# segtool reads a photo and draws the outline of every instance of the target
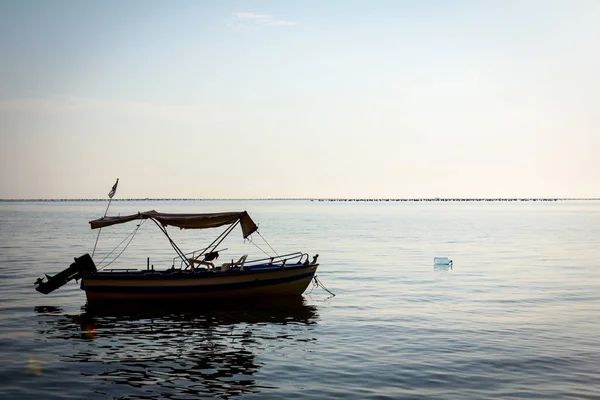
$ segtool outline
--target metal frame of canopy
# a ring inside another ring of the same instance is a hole
[[[224,230],[214,241],[198,254],[195,258],[197,258],[207,253],[209,248],[213,248],[213,252],[233,230],[240,222],[240,218],[233,223]],[[161,226],[157,221],[153,219],[153,220],[159,227],[167,237],[170,243],[181,259],[183,263],[185,263],[187,267],[193,267],[190,261],[182,251],[174,242],[170,237],[167,232],[165,227]]]
[[[141,219],[149,219],[153,221],[165,235],[182,262],[186,264],[186,268],[193,267],[190,261],[168,234],[166,227],[170,225],[179,227],[181,229],[205,229],[218,227],[230,224],[221,234],[196,257],[206,254],[209,249],[216,249],[221,242],[230,234],[237,225],[241,223],[244,240],[259,229],[246,211],[240,212],[201,214],[181,214],[159,213],[152,209],[151,211],[141,212],[127,216],[109,217],[105,217],[90,221],[91,228],[95,229],[128,222]]]

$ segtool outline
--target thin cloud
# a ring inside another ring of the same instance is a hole
[[[88,97],[64,96],[55,98],[12,98],[0,100],[0,113],[20,113],[37,115],[42,114],[53,114],[86,113],[84,112],[118,115],[150,116],[180,120],[194,120],[198,119],[225,120],[227,114],[218,109],[214,109],[193,105],[176,105],[160,103],[120,100],[110,100]]]
[[[272,16],[267,14],[263,14],[248,12],[237,12],[233,13],[235,22],[229,26],[241,28],[252,26],[252,27],[275,26],[296,26],[298,22],[285,20],[278,19]]]
[[[271,19],[271,15],[252,13],[242,12],[234,13],[234,15],[240,19],[247,19],[260,20]]]

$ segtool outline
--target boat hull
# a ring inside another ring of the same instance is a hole
[[[312,280],[319,264],[307,265],[298,264],[294,266],[287,266],[283,268],[263,268],[250,270],[217,272],[207,271],[203,272],[167,271],[160,272],[150,271],[143,271],[132,273],[108,273],[100,272],[83,278],[81,288],[85,290],[88,303],[94,303],[112,301],[165,300],[174,301],[197,299],[219,299],[252,298],[298,296],[304,292]]]

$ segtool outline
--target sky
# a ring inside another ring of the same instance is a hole
[[[238,1],[77,1],[0,0],[0,199],[77,198],[105,198],[117,177],[120,181],[116,198],[403,198],[430,197],[600,197],[600,2],[595,0],[492,0]]]

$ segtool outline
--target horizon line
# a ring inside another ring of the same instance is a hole
[[[95,198],[31,198],[9,199],[0,199],[0,202],[68,202],[87,201],[91,202],[108,201],[274,201],[281,200],[304,201],[327,201],[350,202],[378,202],[382,201],[411,202],[429,201],[450,202],[473,201],[495,201],[499,202],[516,201],[599,201],[600,197],[402,197],[398,198],[376,197],[369,198],[333,197],[314,197],[296,198],[292,197],[286,198],[271,197],[261,198],[149,198],[121,198],[117,199]]]

